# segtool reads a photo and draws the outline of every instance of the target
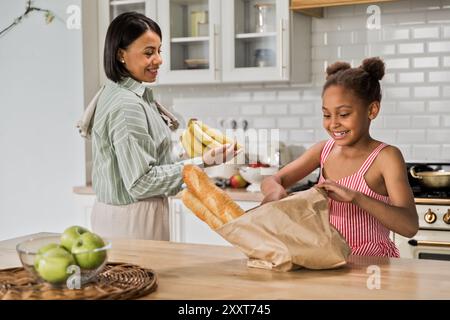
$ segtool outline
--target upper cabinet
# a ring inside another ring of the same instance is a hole
[[[399,1],[397,0],[291,0],[291,9],[296,10],[310,9],[334,6],[362,4],[369,3],[386,2]]]
[[[311,18],[302,14],[291,11],[289,0],[142,0],[129,0],[127,1],[111,1],[103,6],[100,23],[105,35],[108,23],[117,15],[126,11],[137,11],[143,13],[158,22],[162,30],[162,55],[163,63],[160,68],[157,84],[194,84],[244,82],[275,82],[279,81],[310,82],[311,50]]]

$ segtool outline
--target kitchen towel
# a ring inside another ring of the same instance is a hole
[[[80,134],[82,138],[91,139],[91,134],[95,112],[95,111],[99,97],[105,86],[103,86],[95,95],[86,108],[81,118],[77,123],[76,126],[78,129]],[[172,131],[176,130],[179,126],[179,122],[174,115],[158,102],[154,100],[155,105],[163,120]]]
[[[303,267],[310,269],[330,269],[345,265],[351,250],[343,236],[329,223],[328,200],[322,189],[312,188],[308,190],[295,193],[281,200],[267,203],[248,211],[243,215],[216,230],[222,237],[238,248],[249,257],[247,266],[282,271],[287,271]]]

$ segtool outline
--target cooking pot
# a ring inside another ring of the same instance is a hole
[[[412,166],[410,169],[410,173],[413,178],[419,179],[421,184],[425,187],[432,188],[443,188],[450,187],[450,171],[441,170],[433,171],[428,171],[416,172],[415,170],[416,166]]]

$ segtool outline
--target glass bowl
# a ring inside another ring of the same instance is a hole
[[[77,288],[84,284],[94,280],[97,275],[103,270],[108,260],[108,251],[111,247],[111,243],[103,239],[105,244],[103,247],[89,250],[84,250],[72,255],[74,259],[68,259],[67,256],[59,257],[46,258],[47,260],[44,265],[36,261],[43,258],[45,254],[39,254],[38,250],[45,246],[52,244],[60,245],[61,234],[49,235],[30,238],[20,243],[15,247],[23,267],[40,283],[45,282],[57,287],[62,287],[66,286],[72,289]],[[78,264],[70,262],[85,258],[89,258],[93,268],[81,268]],[[42,268],[41,272],[37,271],[38,266]],[[65,269],[66,275],[63,274]]]

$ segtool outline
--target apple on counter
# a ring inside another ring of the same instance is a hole
[[[57,283],[62,282],[67,280],[70,275],[67,271],[68,266],[75,264],[75,260],[71,253],[70,253],[63,248],[58,246],[48,250],[42,254],[37,263],[37,271],[40,276],[45,280],[51,283]]]
[[[247,186],[247,182],[241,175],[237,174],[231,177],[229,181],[231,187],[234,188],[243,188]]]
[[[86,232],[81,235],[76,241],[73,245],[72,252],[78,265],[82,268],[88,269],[92,269],[96,268],[101,265],[104,261],[106,257],[106,251],[102,250],[96,251],[95,249],[101,248],[105,246],[105,244],[101,237],[95,234],[90,232]]]
[[[82,234],[83,234],[90,231],[89,230],[83,227],[79,226],[71,226],[64,231],[61,237],[61,244],[66,250],[71,251],[74,244]]]

